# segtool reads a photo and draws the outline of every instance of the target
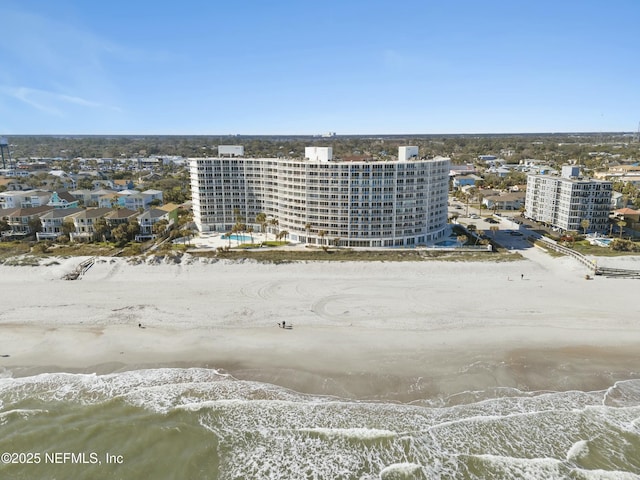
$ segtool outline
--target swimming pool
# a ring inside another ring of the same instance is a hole
[[[226,240],[232,240],[240,242],[251,242],[252,240],[251,236],[233,234],[228,236],[224,235],[221,236],[221,239]]]
[[[606,238],[598,238],[594,240],[594,243],[599,246],[601,246],[608,247],[613,240],[614,239]]]
[[[457,246],[460,244],[456,241],[452,240],[446,240],[435,243],[435,246],[440,247],[446,247]]]

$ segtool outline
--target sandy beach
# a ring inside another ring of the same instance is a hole
[[[422,397],[444,395],[477,389],[515,387],[526,390],[598,389],[617,380],[640,376],[640,329],[633,301],[640,283],[636,280],[599,278],[585,280],[586,269],[570,258],[553,258],[532,248],[523,260],[503,263],[481,262],[332,263],[316,262],[278,265],[206,260],[185,256],[180,263],[156,259],[137,264],[118,258],[99,258],[83,277],[74,281],[61,279],[83,259],[75,258],[48,260],[38,267],[0,266],[0,331],[0,368],[11,370],[11,375],[26,375],[42,371],[96,372],[103,373],[152,366],[204,366],[224,369],[237,378],[266,381],[306,392],[372,398],[395,390],[404,392],[398,400],[411,400],[411,392]],[[640,268],[639,257],[605,260],[609,266]],[[293,329],[278,328],[283,320]]]

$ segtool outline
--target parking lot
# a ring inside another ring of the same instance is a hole
[[[457,216],[457,223],[469,228],[482,232],[483,237],[490,239],[507,249],[519,250],[530,247],[531,243],[526,240],[530,237],[539,237],[542,233],[543,228],[520,216],[519,211],[497,212],[488,211],[484,209],[480,210],[475,206],[462,203],[452,199],[449,203],[448,212],[450,217]]]

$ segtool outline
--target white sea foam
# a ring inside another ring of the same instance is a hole
[[[636,380],[617,381],[614,385],[606,390],[601,403],[606,406],[620,407],[640,405],[640,383]]]
[[[583,469],[575,469],[571,471],[573,473],[572,478],[579,480],[638,480],[640,476],[634,473],[619,471],[610,471],[598,469],[591,470]]]
[[[550,458],[534,458],[530,459],[484,454],[482,455],[475,455],[474,458],[481,460],[487,469],[487,478],[495,477],[500,478],[514,478],[526,480],[538,480],[542,478],[563,478],[563,466],[561,462],[556,459]]]
[[[18,417],[22,419],[28,419],[29,417],[45,413],[48,413],[48,410],[40,409],[14,409],[6,411],[0,412],[0,426],[7,424],[11,419],[13,417]]]
[[[567,453],[566,460],[569,461],[574,461],[581,458],[588,456],[589,452],[589,446],[587,440],[582,440],[575,443],[571,447]]]
[[[383,480],[415,480],[421,469],[420,465],[408,462],[406,463],[398,463],[387,466],[380,471],[379,479]]]
[[[571,467],[582,476],[580,459],[594,452],[608,452],[621,462],[598,466],[602,468],[620,469],[630,452],[625,442],[636,442],[638,435],[635,423],[640,415],[640,406],[607,406],[602,403],[603,392],[547,392],[519,397],[512,391],[507,395],[474,403],[436,408],[393,403],[355,401],[301,394],[275,385],[238,380],[213,369],[153,369],[104,375],[86,374],[44,374],[31,377],[0,379],[0,399],[7,411],[0,413],[0,419],[17,415],[26,403],[46,411],[47,402],[93,405],[114,400],[163,415],[175,411],[194,414],[194,421],[216,435],[223,464],[221,478],[376,478],[374,472],[395,472],[400,476],[402,469],[398,465],[416,465],[424,478],[458,478],[474,471],[464,463],[468,461],[500,478],[562,478]],[[631,392],[636,385],[615,385]]]
[[[14,409],[9,411],[0,412],[0,418],[4,418],[9,416],[16,415],[26,417],[43,413],[48,413],[48,410],[40,409]]]
[[[389,439],[397,437],[398,433],[393,431],[367,428],[311,428],[307,429],[300,429],[300,431],[304,433],[317,434],[324,438],[332,438],[341,437],[355,439],[363,441],[382,439]]]

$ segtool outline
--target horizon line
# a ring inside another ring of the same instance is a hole
[[[0,134],[1,137],[29,137],[66,137],[70,136],[95,137],[103,136],[124,137],[147,136],[202,137],[307,137],[329,139],[341,137],[388,137],[409,136],[416,137],[423,136],[427,137],[434,136],[476,136],[503,135],[519,136],[542,135],[548,136],[561,135],[637,135],[636,131],[564,131],[546,132],[542,131],[520,132],[486,132],[452,133],[441,132],[437,133],[349,133],[341,134],[335,133],[331,135],[323,134],[280,133],[276,134],[260,133],[240,133],[234,134],[228,133],[224,134],[214,133],[209,134],[197,133],[115,133],[22,133]]]

